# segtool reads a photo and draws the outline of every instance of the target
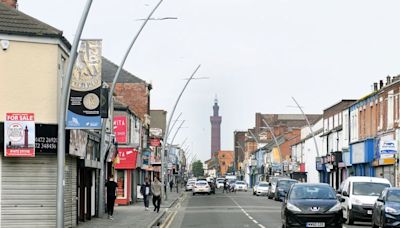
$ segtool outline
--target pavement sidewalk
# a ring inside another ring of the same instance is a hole
[[[149,211],[145,211],[143,202],[138,202],[132,205],[126,206],[116,206],[114,209],[114,220],[109,220],[105,214],[102,218],[94,218],[90,221],[79,223],[78,228],[113,228],[118,227],[125,228],[136,228],[134,227],[143,228],[150,227],[164,215],[167,209],[171,207],[181,195],[184,192],[180,189],[179,193],[176,193],[176,188],[174,188],[174,192],[169,192],[169,188],[167,193],[168,201],[162,202],[160,211],[159,213],[153,212],[154,207],[152,204],[152,199],[150,199],[150,206]]]

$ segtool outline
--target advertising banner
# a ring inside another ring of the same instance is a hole
[[[114,133],[116,138],[116,142],[124,144],[128,143],[127,142],[127,117],[125,116],[115,116],[114,119]]]
[[[34,113],[6,113],[6,119],[4,127],[4,139],[5,151],[4,155],[7,157],[35,157],[35,132]]]
[[[100,95],[102,82],[101,78],[102,60],[101,50],[102,44],[101,40],[83,40],[81,43],[78,55],[74,67],[71,80],[71,88],[68,108],[66,129],[101,129],[100,103]]]
[[[397,141],[395,140],[380,140],[379,148],[380,154],[380,158],[393,158],[396,153],[397,155]]]
[[[137,159],[138,151],[132,148],[118,148],[118,155],[115,162],[114,161],[115,167],[115,169],[136,169],[137,165]]]

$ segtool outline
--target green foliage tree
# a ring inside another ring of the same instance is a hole
[[[197,161],[195,161],[192,165],[192,172],[195,177],[199,177],[204,176],[204,172],[203,163],[199,160]]]

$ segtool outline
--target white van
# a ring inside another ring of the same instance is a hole
[[[371,220],[374,204],[383,190],[388,187],[392,187],[390,183],[387,179],[375,177],[353,176],[346,179],[340,186],[338,193],[345,200],[342,202],[343,216],[347,224],[351,225],[356,221],[360,221]]]

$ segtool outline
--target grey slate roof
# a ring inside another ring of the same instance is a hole
[[[102,80],[108,83],[112,83],[113,80],[116,72],[118,68],[118,66],[106,58],[102,56]],[[123,69],[122,70],[119,77],[117,82],[122,83],[146,83],[145,81],[135,76],[127,71]]]
[[[43,37],[60,38],[67,47],[67,48],[71,48],[71,44],[62,36],[63,32],[43,22],[42,22],[15,9],[7,6],[0,2],[0,33],[14,35],[21,35],[28,36]]]

